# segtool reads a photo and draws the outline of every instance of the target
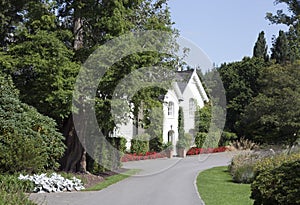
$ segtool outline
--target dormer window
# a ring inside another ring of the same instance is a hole
[[[168,116],[173,116],[174,114],[174,103],[173,102],[169,102],[168,105]]]

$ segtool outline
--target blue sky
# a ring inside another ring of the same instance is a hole
[[[221,65],[221,63],[228,62],[239,61],[245,56],[252,56],[253,48],[260,31],[264,30],[265,32],[269,48],[271,47],[272,37],[274,35],[278,35],[279,29],[287,30],[287,27],[283,25],[271,25],[265,18],[266,12],[270,12],[275,13],[277,9],[286,8],[285,4],[274,5],[273,0],[170,0],[169,4],[171,11],[172,20],[176,23],[175,28],[179,29],[181,36],[190,40],[203,50],[208,55],[212,62]]]

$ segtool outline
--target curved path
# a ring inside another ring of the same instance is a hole
[[[124,163],[124,168],[129,168],[142,169],[143,171],[134,176],[128,178],[105,189],[100,191],[90,192],[55,193],[47,194],[31,194],[30,198],[37,202],[42,202],[42,204],[53,205],[112,205],[116,204],[121,205],[164,205],[168,204],[177,205],[199,205],[203,203],[198,194],[195,184],[196,177],[200,171],[218,166],[224,166],[229,164],[232,157],[233,153],[224,152],[226,153],[206,154],[198,156],[188,157],[184,159],[179,158],[150,160]]]

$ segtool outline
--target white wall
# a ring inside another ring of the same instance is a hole
[[[195,124],[195,120],[194,111],[191,115],[189,108],[190,106],[189,101],[191,98],[196,100],[195,110],[197,106],[200,106],[202,108],[204,105],[204,100],[208,100],[207,96],[202,86],[202,84],[200,88],[198,83],[202,83],[198,80],[199,78],[194,76],[197,74],[194,72],[192,77],[189,82],[186,88],[183,93],[183,95],[184,101],[180,103],[183,108],[184,116],[184,128],[186,133],[188,133],[192,130],[194,129]],[[202,87],[202,95],[205,95],[203,96],[202,97],[199,91],[199,88],[201,89]],[[203,97],[207,98],[205,99],[203,99]]]
[[[178,99],[174,91],[173,90],[169,90],[165,96],[163,108],[164,115],[163,126],[163,141],[164,143],[168,142],[168,133],[170,130],[174,131],[173,147],[174,146],[175,148],[178,137],[178,116],[179,106]],[[168,104],[169,102],[173,102],[174,104],[174,111],[172,116],[169,116],[168,113]]]

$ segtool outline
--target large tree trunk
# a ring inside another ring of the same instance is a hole
[[[74,42],[74,50],[78,50],[83,47],[83,31],[82,26],[83,28],[83,20],[80,18],[76,18],[74,21],[74,32],[73,30],[75,39]]]
[[[78,137],[76,133],[72,116],[67,119],[67,120],[64,126],[64,135],[66,138],[65,143],[67,147],[64,156],[61,160],[61,168],[63,171],[70,172],[86,172],[86,152],[82,145],[82,144]]]
[[[85,129],[85,122],[82,123],[80,130],[76,133],[74,122],[71,115],[67,120],[64,126],[64,135],[66,139],[65,143],[67,147],[65,154],[61,161],[61,166],[62,170],[69,172],[80,172],[87,173],[86,164],[86,150],[82,144],[84,139]],[[77,16],[74,20],[74,31],[73,29],[74,35],[74,50],[78,50],[83,47],[83,19]],[[80,133],[81,136],[77,136],[77,133]],[[81,140],[80,142],[79,137]]]

